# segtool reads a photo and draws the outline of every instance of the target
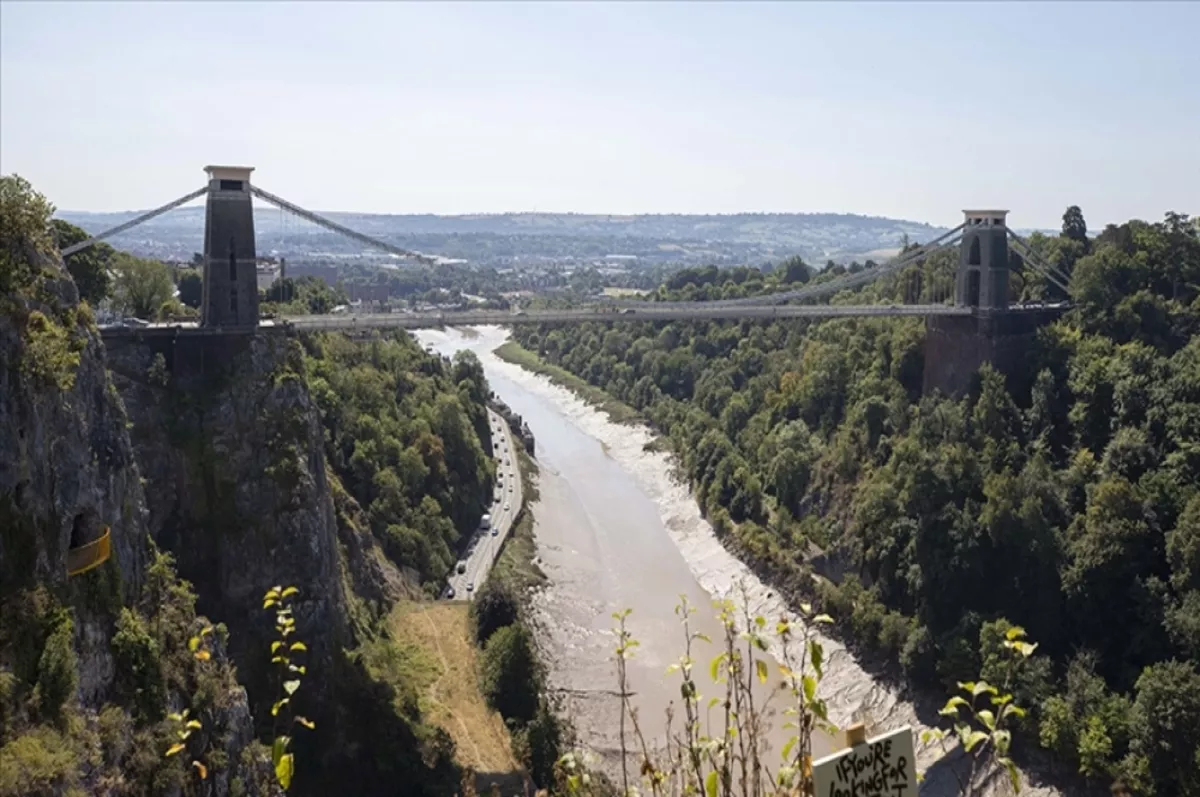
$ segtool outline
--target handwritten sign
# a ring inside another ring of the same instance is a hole
[[[918,789],[916,774],[912,727],[905,727],[827,756],[815,762],[813,768],[815,797],[916,797]]]

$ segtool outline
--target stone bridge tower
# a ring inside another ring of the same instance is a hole
[[[960,307],[972,307],[987,311],[1006,310],[1009,304],[1009,272],[1006,224],[1007,210],[966,210],[964,214],[964,228],[956,279],[955,304]]]
[[[1021,392],[1028,388],[1027,355],[1038,327],[1054,320],[1062,312],[1061,308],[1011,305],[1009,289],[1010,270],[1006,220],[1008,210],[966,210],[955,285],[955,306],[972,308],[971,316],[932,316],[927,319],[923,389],[927,393],[937,390],[952,396],[960,395],[969,389],[975,375],[983,364],[989,363],[1008,377],[1010,389]]]
[[[207,166],[209,190],[207,195],[204,246],[204,262],[201,327],[255,328],[259,318],[255,235],[250,178],[253,167]]]

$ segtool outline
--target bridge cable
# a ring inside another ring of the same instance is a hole
[[[872,269],[841,277],[821,284],[787,292],[735,299],[714,301],[705,303],[717,306],[736,306],[750,304],[760,305],[781,303],[791,300],[818,298],[838,292],[847,288],[869,283],[901,269],[927,257],[937,250],[956,244],[965,224],[960,225],[935,239]],[[656,306],[689,304],[685,302],[655,302]],[[645,306],[646,302],[636,303],[617,303],[629,307]]]
[[[1008,231],[1013,247],[1024,260],[1031,265],[1034,271],[1038,273],[1064,291],[1070,296],[1068,285],[1071,279],[1059,269],[1046,261],[1039,255],[1033,251],[1030,245],[1014,232]]]
[[[423,263],[436,265],[440,258],[400,248],[361,233],[325,218],[311,211],[306,210],[284,199],[255,186],[251,185],[249,190],[254,195],[307,221],[367,245],[407,259],[414,259]]]
[[[868,284],[896,272],[925,259],[941,249],[956,245],[960,239],[956,237],[942,243],[931,242],[883,265],[851,275],[845,275],[826,282],[789,292],[769,295],[761,298],[753,297],[731,301],[740,304],[782,303],[786,301],[816,299],[835,294],[848,289]],[[937,240],[941,241],[957,232],[957,229]]]
[[[137,226],[168,211],[187,203],[202,196],[208,192],[208,185],[158,208],[96,235],[86,240],[61,250],[61,254],[65,257],[88,248],[101,241]]]

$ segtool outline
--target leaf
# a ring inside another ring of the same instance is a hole
[[[173,721],[182,721],[184,715],[179,713],[168,713],[167,718]]]
[[[986,692],[993,694],[997,694],[998,690],[993,686],[984,681],[980,681],[980,682],[972,684],[970,690],[973,696],[976,697]]]
[[[718,792],[718,771],[714,769],[705,777],[705,791],[706,797],[716,797]]]
[[[983,723],[985,727],[991,730],[995,730],[995,717],[992,711],[988,710],[980,710],[977,714],[979,720]]]
[[[210,625],[203,628],[201,632],[201,637],[203,637],[212,634],[214,631],[214,627]]]
[[[834,622],[833,618],[827,614],[821,614],[812,618],[812,622],[816,623],[825,624],[833,624]]]
[[[766,619],[761,616],[755,616],[754,621],[755,625],[759,628],[764,628],[766,624]]]
[[[203,661],[207,661],[211,659],[211,653],[207,650],[200,650],[194,653],[195,660]]]
[[[293,695],[300,685],[300,680],[291,680],[283,682],[283,687],[288,695]]]
[[[719,697],[712,697],[708,703],[708,708],[710,709],[718,705],[721,701]]]
[[[306,667],[301,665],[293,665],[289,664],[289,671],[298,673],[302,675],[306,674]]]
[[[1020,790],[1020,780],[1018,771],[1013,761],[1006,758],[1002,760],[1008,771],[1014,792],[1019,794]]]
[[[964,742],[964,747],[967,752],[971,752],[979,743],[984,741],[988,738],[987,734],[981,731],[974,731],[968,734]]]
[[[817,682],[815,678],[809,675],[804,675],[802,678],[802,686],[805,699],[806,702],[811,703],[814,699],[817,687]]]
[[[275,654],[278,649],[283,646],[284,642],[277,640],[272,642],[271,649],[270,653]]]
[[[196,651],[200,644],[201,640],[200,636],[194,636],[189,639],[188,646],[189,651]]]
[[[277,604],[278,602],[276,599],[272,598],[265,599],[262,607],[264,610],[269,608]]]
[[[812,605],[806,602],[802,602],[798,605],[801,611],[805,616],[812,615]]]
[[[299,723],[305,727],[309,729],[315,729],[315,723],[302,716],[295,716],[295,721]]]
[[[957,714],[959,706],[969,705],[965,699],[959,696],[952,696],[947,702],[943,708],[938,713],[943,716],[952,716]]]
[[[292,595],[299,594],[300,590],[294,586],[290,586],[283,590],[281,594],[281,598],[286,598]]]
[[[790,756],[792,749],[798,741],[798,736],[792,736],[787,741],[781,751],[781,757],[785,762],[790,761]]]
[[[711,638],[707,635],[703,633],[698,633],[694,634],[694,638],[701,640],[707,643],[711,644]]]
[[[1005,634],[1007,640],[1011,641],[1025,636],[1026,632],[1021,626],[1013,626]]]
[[[666,670],[665,674],[669,675],[674,673],[680,670],[680,664],[671,664]]]
[[[205,780],[207,777],[207,769],[200,761],[193,760],[192,763],[193,767],[197,769],[198,774],[201,780]]]
[[[286,751],[290,741],[290,737],[284,735],[276,738],[273,743],[272,748],[272,757],[273,765],[278,766],[279,762]]]
[[[290,702],[290,698],[284,698],[275,702],[273,705],[271,710],[272,716],[277,716],[281,708],[285,705]]]
[[[294,756],[291,752],[281,756],[279,761],[275,765],[275,774],[280,785],[285,791],[290,788],[294,772]]]
[[[298,641],[294,642],[290,645],[289,651],[306,651],[307,649],[306,645],[302,642]]]
[[[194,719],[187,722],[185,727],[195,729],[202,729],[202,724],[197,720]]]
[[[176,743],[171,746],[166,752],[164,757],[169,757],[176,754],[185,749],[186,745],[182,743]]]
[[[720,682],[720,666],[724,658],[724,654],[719,654],[710,661],[710,677],[715,682]]]
[[[763,659],[755,659],[755,665],[758,679],[762,683],[766,683],[769,676],[767,664]]]
[[[810,659],[818,678],[823,676],[822,670],[823,658],[823,646],[815,640],[810,640],[809,645]]]

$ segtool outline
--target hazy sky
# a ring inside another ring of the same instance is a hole
[[[201,185],[206,163],[254,165],[256,183],[301,205],[326,210],[451,213],[520,210],[603,212],[844,211],[954,224],[967,206],[1009,207],[1014,226],[1057,226],[1065,205],[1080,204],[1091,227],[1136,216],[1158,220],[1166,209],[1200,214],[1200,3],[700,3],[354,3],[207,2],[198,3],[0,2],[0,173],[20,172],[62,209],[113,210],[156,207]]]

